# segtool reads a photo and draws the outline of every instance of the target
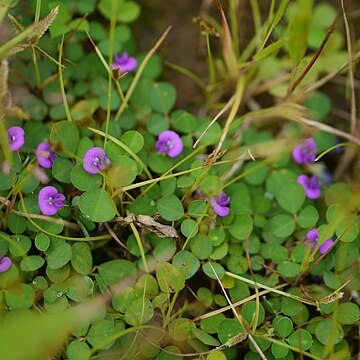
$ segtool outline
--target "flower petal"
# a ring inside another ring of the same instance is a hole
[[[54,215],[56,214],[58,210],[54,205],[50,205],[49,203],[49,199],[50,197],[54,199],[58,195],[58,191],[55,187],[51,186],[47,186],[40,190],[38,197],[38,204],[41,211],[43,215]]]
[[[323,244],[319,247],[319,252],[322,254],[324,254],[330,250],[334,243],[335,242],[331,239],[326,239],[328,240],[325,240]]]
[[[1,273],[5,272],[9,270],[12,264],[12,260],[8,257],[3,257],[1,258],[0,259],[0,273]]]

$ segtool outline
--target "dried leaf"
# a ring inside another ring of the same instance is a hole
[[[223,35],[222,42],[223,40],[223,54],[226,66],[228,70],[230,75],[232,78],[236,78],[238,72],[237,69],[237,62],[235,53],[233,47],[232,42],[232,38],[229,26],[224,12],[220,4],[220,10],[222,19]]]
[[[136,225],[156,234],[157,236],[162,237],[177,238],[179,237],[175,229],[171,226],[162,224],[156,221],[152,217],[145,215],[137,215],[131,214],[124,218],[116,218],[116,222],[117,221],[121,224],[127,225],[131,223],[135,223]]]

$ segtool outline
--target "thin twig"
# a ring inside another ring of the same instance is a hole
[[[122,242],[111,228],[108,223],[104,223],[105,226],[109,233],[112,237],[120,246],[126,250],[128,250],[124,243]]]
[[[344,1],[345,0],[341,0],[341,4],[342,8],[344,23],[346,32],[347,46],[349,58],[349,78],[351,98],[351,134],[354,135],[356,128],[356,124],[357,120],[356,115],[356,99],[355,94],[354,73],[353,68],[352,49],[351,36],[350,29],[345,10]]]
[[[293,85],[291,86],[290,93],[292,93],[301,82],[315,63],[319,57],[329,39],[333,32],[335,28],[338,18],[336,18],[333,23],[328,30],[326,35],[324,39],[319,47],[314,54],[310,61],[305,68],[298,78],[294,81]]]
[[[195,149],[203,137],[210,128],[221,116],[227,112],[230,107],[231,107],[235,100],[235,95],[233,95],[228,101],[225,105],[216,115],[208,125],[196,141],[193,146]]]

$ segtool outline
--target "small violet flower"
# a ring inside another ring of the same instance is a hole
[[[159,134],[159,135],[158,139],[156,143],[156,147],[159,153],[166,153],[170,157],[176,157],[182,153],[183,149],[183,142],[180,136],[175,132],[171,130],[166,130]]]
[[[130,57],[127,52],[125,52],[120,56],[116,54],[114,56],[114,63],[112,64],[112,68],[115,69],[119,67],[120,68],[120,72],[123,73],[134,71],[137,67],[137,61],[134,57]]]
[[[223,192],[218,196],[213,197],[209,200],[216,214],[221,217],[225,217],[228,216],[230,211],[228,205],[229,205],[231,200],[229,196],[228,196]]]
[[[40,190],[38,197],[38,204],[42,214],[47,215],[55,215],[58,211],[60,208],[64,207],[65,195],[58,192],[58,191],[55,187],[51,186],[46,186]]]
[[[23,146],[25,142],[24,136],[25,138],[25,133],[23,129],[21,127],[17,126],[13,126],[8,129],[8,136],[10,148],[12,151],[16,151],[23,147]]]
[[[314,162],[316,155],[315,155],[317,148],[315,140],[312,138],[308,138],[301,143],[297,146],[294,149],[292,153],[293,158],[296,163],[301,164],[308,165]]]
[[[305,191],[306,197],[310,199],[316,199],[320,197],[321,193],[320,187],[321,185],[320,181],[318,180],[318,176],[315,175],[311,177],[309,177],[305,175],[301,175],[297,178],[297,182],[302,185]]]
[[[312,228],[314,229],[309,230],[306,235],[306,244],[312,245],[312,250],[314,250],[317,244],[319,237],[317,228]],[[331,238],[329,238],[322,243],[319,248],[319,253],[324,254],[328,252],[332,246],[333,246],[334,242]]]
[[[4,257],[0,256],[0,273],[1,273],[5,272],[9,270],[12,264],[12,260],[8,257]]]
[[[91,174],[95,174],[103,170],[110,164],[110,160],[103,149],[98,147],[93,147],[86,152],[83,158],[83,167],[85,171]]]
[[[52,168],[54,162],[57,156],[54,151],[52,151],[50,144],[47,142],[43,142],[38,145],[38,146],[36,150],[36,154],[37,160],[40,166],[47,169]]]

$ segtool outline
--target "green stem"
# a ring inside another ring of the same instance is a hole
[[[58,66],[58,70],[60,89],[62,95],[63,101],[63,102],[67,118],[68,122],[72,122],[72,118],[65,91],[63,78],[62,71],[62,67],[60,66]],[[63,34],[62,39],[59,49],[59,58],[58,60],[61,65],[62,61],[63,49],[64,40],[64,36]]]

